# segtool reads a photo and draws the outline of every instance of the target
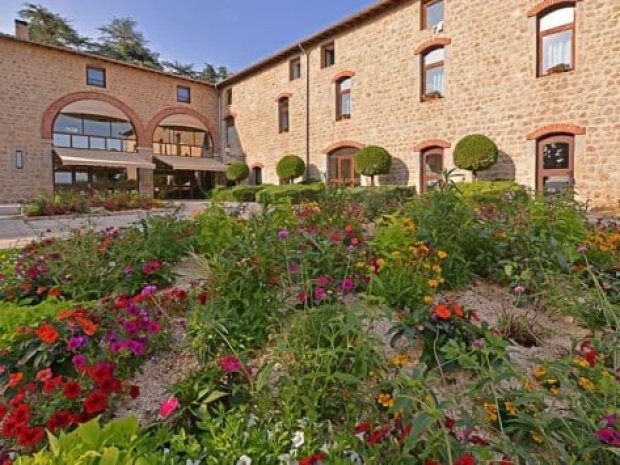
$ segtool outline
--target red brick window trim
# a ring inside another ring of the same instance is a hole
[[[565,3],[558,3],[543,10],[536,17],[537,29],[537,76],[544,76],[563,73],[575,69],[576,53],[576,11],[574,2]]]
[[[436,147],[444,149],[451,148],[451,143],[448,141],[440,139],[429,139],[421,142],[417,144],[414,148],[414,152],[421,152],[431,148]]]
[[[567,6],[573,5],[582,0],[542,0],[532,7],[527,11],[527,17],[533,17],[537,16],[543,12],[553,7],[562,5]]]
[[[354,71],[350,70],[343,70],[335,75],[332,79],[332,83],[335,83],[344,79],[345,78],[350,78],[354,77],[356,73]]]
[[[584,127],[572,124],[564,123],[558,123],[554,124],[550,124],[535,130],[527,134],[527,140],[538,140],[544,137],[555,134],[567,134],[575,136],[578,135],[586,135],[587,129]]]
[[[322,152],[325,154],[329,154],[340,148],[347,147],[351,147],[359,149],[366,147],[366,145],[356,141],[350,140],[341,140],[327,146],[323,148]]]
[[[420,55],[429,51],[432,49],[447,46],[451,44],[451,39],[447,37],[438,37],[421,43],[415,48],[414,53],[416,55]]]
[[[293,95],[292,93],[288,92],[284,92],[280,94],[275,98],[276,103],[277,102],[281,100],[281,99],[288,98],[290,99]]]

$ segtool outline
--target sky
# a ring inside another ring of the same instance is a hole
[[[150,48],[162,55],[162,59],[194,64],[199,70],[206,61],[217,66],[225,65],[232,71],[238,71],[327,26],[376,2],[376,0],[29,0],[40,4],[70,20],[72,25],[82,35],[93,38],[98,36],[98,27],[115,17],[130,17],[137,21],[138,26],[149,42]],[[13,22],[25,0],[0,0],[0,32],[13,34]]]

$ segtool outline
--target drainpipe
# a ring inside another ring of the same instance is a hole
[[[221,136],[222,120],[222,92],[216,84],[217,95],[218,97],[218,109],[217,136],[220,143],[218,150],[221,162],[224,162],[223,153],[222,155],[223,145],[223,140]]]
[[[310,114],[310,56],[308,51],[303,47],[302,42],[297,45],[306,58],[306,117],[306,167],[304,177],[306,181],[309,179],[310,161],[310,122],[309,118]]]

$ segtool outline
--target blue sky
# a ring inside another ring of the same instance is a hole
[[[32,0],[72,20],[72,24],[80,33],[89,37],[97,37],[97,27],[115,17],[129,16],[137,21],[140,29],[149,41],[152,49],[162,54],[163,59],[195,64],[200,69],[204,62],[226,65],[233,71],[237,71],[352,13],[372,4],[376,0],[37,0]],[[25,0],[0,0],[0,32],[13,34],[13,21]]]

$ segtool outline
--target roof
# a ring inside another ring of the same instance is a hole
[[[116,64],[122,66],[128,67],[142,71],[158,74],[163,76],[201,84],[211,87],[215,87],[213,84],[200,80],[163,71],[158,70],[151,68],[95,54],[76,50],[65,47],[59,46],[18,38],[12,35],[0,33],[0,39],[21,43],[27,45],[49,49],[98,60]]]
[[[295,44],[283,49],[276,53],[234,74],[216,85],[218,88],[226,86],[243,79],[265,68],[278,63],[291,56],[299,54],[302,50],[316,45],[321,43],[337,34],[355,27],[368,21],[380,15],[393,8],[405,3],[408,0],[379,0],[378,2],[318,32],[295,43]]]

